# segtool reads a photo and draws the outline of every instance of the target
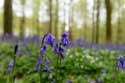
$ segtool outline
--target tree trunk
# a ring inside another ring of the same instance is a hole
[[[112,35],[111,22],[111,17],[112,11],[111,4],[111,0],[105,0],[106,12],[106,40],[107,42],[111,42],[112,40]]]
[[[57,0],[56,0],[56,10],[55,14],[56,12],[55,16],[56,14],[55,19],[55,37],[58,38],[58,21],[59,23],[58,18],[59,5],[59,1]]]
[[[93,0],[93,5],[92,18],[92,41],[94,44],[95,40],[95,21],[94,23],[95,19],[95,15],[94,11],[95,11],[96,4],[95,0]]]
[[[49,0],[49,14],[50,18],[49,25],[49,33],[53,32],[52,31],[52,0]]]
[[[21,17],[20,22],[20,37],[24,37],[24,33],[26,32],[24,32],[25,24],[25,14],[24,9],[25,11],[24,4],[22,4],[23,6],[22,11],[23,17]]]
[[[69,5],[70,9],[69,13],[70,11],[69,15],[70,13],[69,18],[69,39],[72,40],[73,40],[73,30],[72,32],[73,24],[73,11],[72,0],[71,0]]]
[[[99,23],[100,19],[99,21],[100,13],[100,0],[97,0],[97,8],[96,21],[96,43],[100,42],[99,41]]]
[[[117,41],[115,42],[120,43],[119,39],[120,41],[121,39],[121,34],[122,32],[121,27],[121,23],[120,18],[121,12],[120,11],[118,12],[119,14],[117,26]],[[119,8],[117,9],[120,10],[121,5],[122,5],[120,1],[118,1]]]
[[[13,26],[13,14],[12,10],[13,12],[12,7],[12,0],[4,0],[4,25],[3,26],[4,30],[4,34],[9,33],[7,34],[12,34],[13,32],[12,28]]]

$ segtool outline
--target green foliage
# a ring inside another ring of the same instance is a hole
[[[89,49],[85,49],[77,47],[75,48],[71,48],[67,50],[65,59],[62,62],[61,68],[61,72],[60,74],[63,81],[63,83],[65,83],[66,79],[70,79],[74,82],[72,83],[87,83],[91,81],[96,80],[101,77],[102,79],[103,77],[103,82],[101,83],[123,83],[125,82],[124,77],[125,79],[125,72],[123,71],[116,71],[116,66],[115,68],[116,62],[116,57],[118,56],[119,52],[115,51],[101,50],[96,51]],[[38,74],[34,69],[35,64],[39,55],[39,47],[37,47],[33,44],[31,44],[29,43],[25,49],[20,47],[22,54],[23,55],[17,56],[16,61],[16,75],[18,83],[38,83],[39,79],[39,75]],[[9,44],[1,42],[0,41],[1,46],[0,47],[0,82],[3,83],[7,83],[9,75],[7,72],[8,64],[11,59],[12,59],[13,53],[13,47]],[[45,52],[45,56],[47,55],[49,58],[51,62],[50,67],[51,68],[53,72],[52,71],[51,75],[54,75],[54,70],[56,63],[55,59],[57,55],[54,55],[54,54],[52,49],[48,47],[46,54]],[[49,81],[47,79],[47,75],[45,74],[43,75],[45,83],[49,83]],[[106,74],[102,73],[103,70],[106,70]],[[29,52],[32,52],[32,55],[30,56],[29,57]],[[125,54],[124,52],[120,52],[123,54]]]

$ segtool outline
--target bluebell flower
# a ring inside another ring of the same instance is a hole
[[[13,68],[14,62],[12,59],[9,63],[8,68],[8,73],[10,73],[11,72]]]
[[[38,71],[39,69],[40,64],[37,62],[36,62],[35,66],[35,70]]]
[[[66,80],[66,83],[74,83],[70,80]]]
[[[39,56],[38,61],[39,64],[42,64],[42,56]]]
[[[62,52],[60,54],[61,59],[64,59],[65,58],[65,54],[66,53]]]
[[[58,44],[56,44],[52,47],[54,48],[54,53],[57,54],[59,53],[59,49]]]
[[[51,71],[51,69],[47,66],[49,65],[45,65],[45,67],[43,69],[44,72],[50,73]]]
[[[124,56],[120,55],[119,56],[118,58],[122,66],[123,66],[124,62]]]
[[[62,38],[64,38],[68,37],[68,32],[63,32],[62,34]]]
[[[54,77],[50,77],[49,79],[51,83],[54,83],[55,82],[55,78]]]
[[[68,46],[69,45],[69,41],[68,34],[67,32],[63,32],[62,34],[61,43],[63,46]]]
[[[51,46],[53,46],[53,41],[54,43],[55,38],[52,34],[48,33],[45,38],[44,40],[45,44],[47,44]]]
[[[35,65],[35,69],[37,72],[41,63],[42,65],[42,56],[39,56],[37,61]]]
[[[46,46],[44,45],[43,45],[40,50],[40,54],[42,55],[46,50]]]
[[[51,63],[50,62],[47,56],[46,55],[45,61],[46,59],[46,63],[47,65]]]
[[[117,63],[116,68],[118,70],[120,70],[121,66],[121,64],[119,63]]]
[[[68,46],[69,44],[69,39],[67,38],[62,38],[61,40],[61,44],[64,46]]]
[[[63,47],[59,47],[59,51],[61,52],[65,52],[65,48]]]

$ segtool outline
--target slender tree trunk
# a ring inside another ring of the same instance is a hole
[[[50,18],[49,25],[49,31],[51,34],[52,30],[52,0],[49,0],[49,14]]]
[[[84,29],[83,29],[84,31],[83,36],[84,34],[84,38],[85,40],[89,38],[87,38],[88,34],[87,36],[88,29],[87,22],[88,15],[87,17],[87,1],[85,0],[84,5],[83,11],[85,11],[83,13],[84,17],[83,15],[84,19],[84,26],[83,24]]]
[[[120,43],[119,39],[120,41],[121,39],[121,35],[122,31],[121,28],[121,24],[120,19],[121,13],[119,10],[118,14],[119,13],[118,21],[117,28],[117,43]],[[120,10],[121,4],[120,0],[118,1],[119,9]]]
[[[106,12],[106,40],[107,42],[111,42],[112,40],[112,34],[111,21],[112,8],[111,5],[111,0],[105,0]]]
[[[13,28],[13,18],[12,5],[12,0],[4,0],[4,26],[3,24],[4,30],[4,34],[8,33],[11,34],[13,33],[12,26]]]
[[[100,42],[99,41],[99,23],[100,19],[99,21],[100,13],[100,0],[97,0],[97,8],[96,21],[96,43]]]
[[[64,19],[63,30],[62,32],[64,32],[66,27],[66,12],[65,7],[66,3],[64,1]]]
[[[95,21],[94,23],[95,19],[95,13],[94,13],[96,5],[95,0],[93,0],[93,6],[92,19],[92,41],[94,44],[95,40]]]
[[[69,4],[70,8],[69,23],[69,39],[72,40],[73,40],[73,35],[72,37],[73,31],[72,32],[73,24],[73,11],[72,0],[70,0],[70,6]]]
[[[58,21],[59,23],[58,18],[59,5],[59,1],[57,0],[56,0],[56,12],[55,16],[56,14],[55,19],[55,35],[57,39],[58,37]]]
[[[37,14],[36,21],[36,25],[37,31],[37,35],[40,35],[40,29],[39,20],[39,16]]]
[[[22,7],[23,10],[22,11],[23,17],[21,17],[20,22],[20,37],[24,37],[24,32],[25,34],[24,30],[25,26],[25,15],[24,8],[25,10],[24,5],[23,3],[23,9]]]

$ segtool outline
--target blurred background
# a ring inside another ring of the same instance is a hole
[[[124,24],[125,18],[125,0],[0,0],[0,34],[5,34],[7,33],[12,34],[23,37],[28,36],[36,35],[43,36],[43,34],[50,32],[51,33],[58,38],[62,37],[61,36],[61,32],[68,31],[70,36],[70,40],[75,40],[81,38],[94,43],[105,43],[107,42],[120,44],[125,42],[125,36],[124,38],[125,32],[125,27],[124,29],[125,23]]]

